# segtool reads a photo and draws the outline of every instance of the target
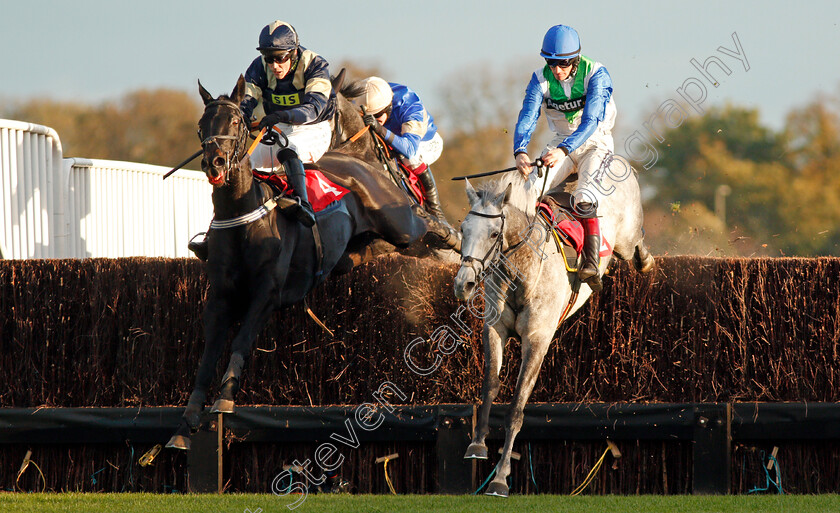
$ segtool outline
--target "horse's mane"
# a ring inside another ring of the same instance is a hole
[[[343,86],[339,92],[346,98],[352,100],[361,96],[364,92],[364,87],[361,79],[360,79]]]
[[[517,208],[527,214],[534,214],[537,197],[540,192],[540,188],[533,183],[527,180],[517,171],[512,171],[504,174],[501,178],[488,181],[475,188],[475,190],[481,200],[481,204],[486,204],[494,198],[504,193],[508,185],[512,185],[511,189],[511,193],[508,204]]]

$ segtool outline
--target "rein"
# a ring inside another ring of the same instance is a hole
[[[331,145],[334,148],[340,147],[346,144],[355,142],[369,130],[369,126],[366,125],[352,136],[342,141],[341,139],[344,134],[344,130],[341,121],[341,110],[337,108],[334,121],[334,133]]]

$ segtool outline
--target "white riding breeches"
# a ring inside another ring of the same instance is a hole
[[[567,157],[561,160],[548,170],[547,185],[545,189],[547,191],[561,182],[574,172],[578,172],[578,179],[573,196],[575,204],[582,203],[600,204],[605,197],[610,194],[612,189],[602,185],[602,181],[611,164],[614,150],[612,135],[596,134],[587,140]],[[544,152],[556,148],[567,136],[556,136],[547,146]],[[540,183],[535,185],[542,185],[540,178]],[[536,172],[530,175],[535,176]]]
[[[443,141],[438,132],[433,137],[433,138],[427,141],[420,141],[416,155],[411,159],[402,158],[403,162],[407,164],[410,169],[414,169],[424,162],[428,166],[435,162],[441,155],[443,147]]]
[[[319,123],[308,125],[290,125],[283,123],[275,125],[289,140],[289,147],[297,153],[302,162],[317,162],[329,148],[332,135],[329,121],[324,121]],[[253,167],[260,169],[273,169],[279,165],[276,154],[282,148],[278,145],[271,145],[259,144],[251,157]]]

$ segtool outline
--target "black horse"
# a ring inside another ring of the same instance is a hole
[[[208,234],[208,266],[209,290],[204,315],[205,346],[198,370],[195,385],[187,404],[181,425],[166,446],[189,450],[191,433],[198,428],[208,389],[215,374],[216,365],[231,329],[239,322],[240,327],[232,342],[232,353],[213,412],[232,412],[242,372],[250,355],[253,343],[271,313],[280,308],[301,301],[310,290],[334,271],[343,272],[391,248],[405,249],[417,244],[428,230],[426,219],[418,216],[408,199],[384,176],[359,159],[340,153],[326,153],[317,164],[324,176],[349,190],[343,197],[316,215],[317,223],[314,228],[306,228],[274,206],[279,201],[268,184],[255,180],[246,150],[249,128],[239,108],[246,87],[241,75],[231,95],[214,98],[199,84],[199,91],[206,109],[198,124],[203,153],[201,166],[213,188],[214,221]]]

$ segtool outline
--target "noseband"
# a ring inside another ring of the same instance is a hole
[[[525,242],[525,238],[515,244],[504,247],[505,241],[505,222],[506,218],[503,212],[496,214],[488,214],[471,210],[466,215],[474,215],[490,219],[501,218],[501,225],[498,237],[490,248],[481,260],[469,255],[462,256],[461,261],[461,265],[470,265],[473,269],[477,277],[486,269],[488,261],[492,264],[498,260],[500,256],[507,256],[518,250]],[[478,271],[475,270],[475,262],[479,262],[482,268]]]
[[[488,259],[493,262],[503,253],[505,218],[504,213],[494,214],[488,214],[471,210],[466,216],[473,215],[490,219],[501,218],[501,226],[499,231],[499,235],[490,248],[481,260],[469,255],[462,256],[461,261],[461,265],[470,265],[478,276],[480,272],[474,270],[475,262],[481,263],[481,273],[486,268]]]
[[[224,168],[226,182],[232,163],[238,164],[244,158],[246,142],[248,135],[247,123],[244,116],[241,111],[239,105],[231,101],[222,99],[217,99],[206,104],[207,109],[213,106],[226,107],[234,110],[240,121],[239,135],[224,135],[218,134],[205,137],[204,136],[200,127],[198,133],[201,142],[201,146],[206,150],[206,145],[213,144],[223,153],[225,159]],[[231,140],[236,141],[232,151],[223,151],[219,143],[220,140]],[[212,163],[208,163],[209,166],[213,167]]]

